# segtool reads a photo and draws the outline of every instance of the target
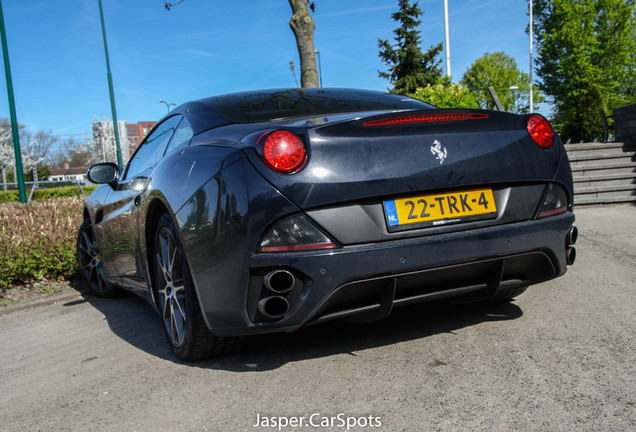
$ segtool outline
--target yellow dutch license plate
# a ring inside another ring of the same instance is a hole
[[[478,189],[480,190],[462,191],[449,193],[418,196],[409,198],[384,201],[384,209],[389,229],[398,229],[404,226],[415,228],[415,224],[419,227],[434,226],[492,218],[496,217],[497,211],[492,189]]]

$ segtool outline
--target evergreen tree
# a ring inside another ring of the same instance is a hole
[[[420,47],[420,31],[416,28],[422,23],[418,19],[423,13],[416,1],[413,5],[407,0],[399,0],[399,11],[392,14],[393,20],[400,23],[400,27],[394,30],[396,45],[391,45],[388,40],[378,39],[379,55],[382,60],[388,67],[388,72],[378,71],[380,77],[388,79],[393,86],[392,92],[400,94],[412,93],[428,84],[434,85],[442,75],[441,60],[437,58],[443,48],[442,42],[432,47],[424,53]]]

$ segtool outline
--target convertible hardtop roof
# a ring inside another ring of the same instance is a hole
[[[222,95],[211,97],[197,101],[215,110],[231,123],[259,123],[277,119],[292,117],[306,117],[353,112],[378,111],[391,111],[415,109],[431,109],[436,107],[424,102],[400,95],[368,90],[313,88],[291,88],[254,91]]]

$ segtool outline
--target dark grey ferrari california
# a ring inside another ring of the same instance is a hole
[[[563,275],[575,256],[576,229],[573,225],[573,184],[568,159],[558,136],[543,116],[467,109],[442,109],[399,95],[368,91],[336,89],[288,89],[259,91],[217,96],[183,104],[162,119],[138,148],[121,174],[115,164],[97,164],[87,172],[90,180],[101,185],[87,198],[77,246],[79,265],[94,294],[109,297],[122,288],[143,296],[159,311],[171,349],[180,359],[193,360],[234,351],[244,335],[293,330],[305,325],[345,317],[360,320],[377,320],[388,316],[396,306],[448,298],[463,302],[511,300],[532,285]]]

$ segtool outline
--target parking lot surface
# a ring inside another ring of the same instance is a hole
[[[622,205],[576,209],[579,234],[577,261],[563,278],[532,287],[512,303],[474,306],[427,304],[395,309],[389,319],[365,325],[337,322],[308,327],[295,333],[266,335],[250,339],[245,349],[234,356],[188,364],[179,361],[170,353],[159,319],[148,305],[134,296],[108,300],[78,294],[59,298],[55,303],[0,311],[0,430],[7,431],[97,430],[102,431],[247,431],[300,430],[411,431],[636,431],[636,206]]]

